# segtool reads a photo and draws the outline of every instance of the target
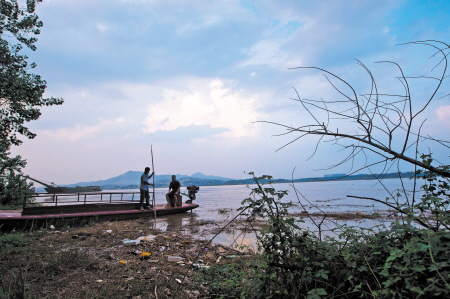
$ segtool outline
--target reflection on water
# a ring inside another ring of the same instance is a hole
[[[297,196],[289,184],[277,184],[273,186],[278,190],[288,190],[289,194],[282,199],[286,202],[291,201],[297,204],[290,212],[298,212],[303,210],[302,205],[309,213],[322,211],[328,213],[350,212],[354,214],[356,210],[366,214],[377,212],[382,214],[386,212],[386,206],[380,203],[372,201],[346,197],[352,195],[363,197],[369,197],[383,200],[390,195],[386,190],[392,192],[402,187],[399,179],[388,179],[383,181],[384,187],[373,180],[316,182],[296,183],[295,187],[302,193]],[[196,238],[209,240],[237,214],[237,210],[245,198],[249,197],[250,189],[243,185],[237,186],[202,186],[197,194],[196,202],[200,207],[191,212],[160,217],[156,221],[156,227],[162,230],[173,230],[186,235],[191,235]],[[226,245],[237,244],[242,244],[255,247],[255,237],[253,233],[242,234],[242,230],[234,228],[225,230],[215,238],[214,242]],[[369,228],[382,224],[377,220],[356,220],[340,221],[326,220],[321,226],[322,234],[337,237],[332,231],[344,224],[364,228]],[[118,195],[103,196],[102,201],[118,200],[139,202],[139,196],[135,195],[134,200],[130,194],[122,198]],[[155,188],[156,204],[165,204],[165,194],[168,188]],[[408,192],[400,198],[402,201],[411,200],[413,181],[403,181]],[[300,223],[300,227],[318,231],[313,221],[305,218],[305,223]],[[67,201],[75,201],[79,198],[76,195],[57,200],[60,202]],[[114,192],[137,192],[140,190],[114,190]],[[148,224],[153,226],[153,220],[149,218]],[[183,185],[182,192],[188,192]],[[183,202],[188,198],[184,195]],[[245,221],[245,215],[240,217]],[[315,220],[318,224],[321,219]],[[79,200],[84,201],[84,196]],[[390,223],[385,221],[386,226]],[[99,200],[100,196],[95,197]]]

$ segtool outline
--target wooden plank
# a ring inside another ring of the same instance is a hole
[[[174,208],[165,208],[165,205],[157,205],[155,209],[141,211],[134,205],[132,209],[108,210],[111,204],[107,204],[102,207],[102,209],[90,207],[93,210],[79,210],[76,212],[64,210],[68,206],[61,206],[53,207],[61,209],[60,211],[55,209],[52,213],[40,214],[33,214],[33,211],[28,211],[29,215],[23,215],[21,210],[5,211],[0,211],[0,229],[11,227],[19,227],[31,224],[36,225],[48,224],[56,220],[87,220],[92,218],[113,220],[124,219],[129,219],[143,217],[152,217],[154,213],[158,216],[187,212],[200,206],[197,204],[189,204],[183,203],[182,207]],[[127,204],[117,204],[120,206],[129,205]],[[29,208],[32,209],[42,208],[41,207]],[[86,206],[91,206],[91,204],[87,204]],[[94,204],[97,206],[102,206],[98,204]]]

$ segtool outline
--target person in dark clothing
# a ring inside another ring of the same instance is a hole
[[[171,201],[173,198],[173,204],[174,208],[177,208],[177,199],[179,195],[180,197],[180,190],[181,186],[180,182],[176,180],[176,176],[174,175],[172,175],[172,181],[169,186],[169,191],[166,195],[167,205],[166,207],[170,207],[172,206]]]
[[[144,196],[146,200],[146,209],[150,209],[150,206],[149,201],[150,197],[149,193],[148,186],[152,186],[154,185],[148,182],[148,180],[154,175],[154,171],[149,177],[150,168],[146,166],[145,171],[141,176],[140,183],[140,210],[144,210],[143,204],[144,200]]]

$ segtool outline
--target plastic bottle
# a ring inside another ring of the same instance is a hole
[[[168,259],[169,262],[177,262],[182,260],[183,259],[182,257],[174,256],[169,256]]]

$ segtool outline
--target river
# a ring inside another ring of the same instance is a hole
[[[165,216],[157,218],[156,227],[162,230],[175,228],[181,233],[202,239],[209,240],[214,237],[213,243],[218,243],[226,245],[244,244],[256,249],[256,241],[253,232],[241,233],[245,223],[246,216],[239,216],[240,225],[231,225],[221,233],[215,236],[227,223],[237,215],[237,209],[241,207],[241,202],[248,197],[251,191],[255,186],[236,185],[234,186],[201,186],[195,202],[201,206],[191,212]],[[298,205],[290,210],[290,212],[297,213],[304,209],[310,213],[324,212],[329,213],[354,213],[358,211],[364,214],[380,213],[385,216],[391,213],[384,204],[374,201],[347,197],[348,195],[373,198],[383,200],[390,196],[388,191],[395,195],[397,189],[402,189],[402,182],[398,179],[387,179],[383,181],[383,186],[375,180],[334,181],[322,182],[309,182],[295,183],[296,193],[291,184],[284,183],[272,185],[277,190],[288,190],[288,195],[283,198],[283,202],[292,201]],[[340,221],[326,219],[321,227],[323,235],[338,237],[332,231],[338,226],[344,224],[361,228],[370,228],[382,224],[388,225],[391,220],[384,218],[383,220],[363,219]],[[403,194],[399,201],[411,200],[413,181],[409,180],[403,180],[404,187],[408,192],[408,198]],[[156,203],[161,204],[165,202],[165,194],[168,188],[155,188]],[[299,225],[314,232],[318,230],[312,219],[304,218],[305,222]],[[118,192],[122,191],[127,192],[139,190],[113,190]],[[149,219],[148,224],[153,226],[153,220]],[[186,187],[182,187],[182,192],[187,193]],[[321,221],[316,216],[316,223]],[[183,196],[184,201],[188,198]],[[421,195],[416,193],[416,197]]]
[[[252,247],[256,247],[255,235],[251,233],[242,234],[242,225],[228,229],[216,236],[217,232],[229,222],[237,213],[237,209],[241,207],[241,203],[244,199],[249,197],[250,191],[256,186],[235,185],[237,186],[201,186],[195,202],[201,206],[191,213],[172,215],[160,218],[157,223],[158,227],[163,230],[169,227],[179,227],[181,231],[208,240],[215,236],[213,242],[227,245],[244,244]],[[299,205],[291,209],[293,213],[303,210],[298,201],[300,201],[305,209],[310,213],[322,211],[326,213],[341,213],[345,212],[354,213],[358,211],[365,214],[379,213],[386,216],[392,212],[383,204],[375,201],[346,197],[348,195],[373,198],[383,200],[390,196],[388,191],[395,195],[397,190],[402,189],[402,182],[398,179],[383,179],[383,186],[375,180],[313,182],[295,183],[295,187],[298,191],[298,198],[291,184],[286,183],[272,185],[277,190],[288,190],[288,195],[283,198],[283,202],[291,201]],[[358,220],[345,220],[346,225],[363,228],[369,228],[382,224],[389,225],[391,220],[385,220],[358,219]],[[325,221],[321,229],[324,234],[336,237],[332,230],[344,222],[331,220]],[[158,203],[164,202],[164,194],[168,192],[166,188],[156,188],[155,195]],[[413,185],[413,180],[403,180],[404,187],[408,192],[408,200],[411,200]],[[305,223],[299,225],[317,232],[316,225],[309,219],[304,219]],[[403,202],[407,199],[403,194],[399,202]],[[421,195],[416,193],[416,197]]]

